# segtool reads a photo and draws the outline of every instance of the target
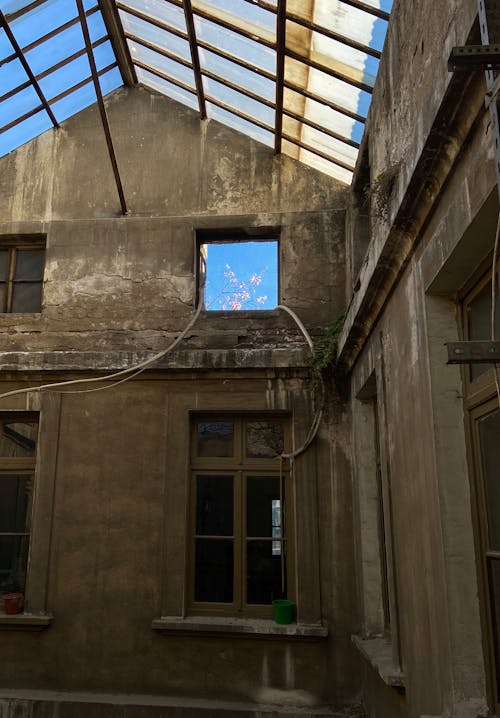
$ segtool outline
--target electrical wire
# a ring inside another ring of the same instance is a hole
[[[58,382],[9,391],[0,395],[0,400],[12,396],[24,394],[31,392],[53,391],[54,389],[71,385],[93,383],[107,381],[122,376],[126,378],[107,386],[88,390],[69,391],[60,393],[89,393],[95,391],[111,388],[131,379],[139,374],[154,363],[164,357],[178,345],[192,328],[198,319],[204,305],[200,302],[198,307],[194,315],[184,329],[167,348],[138,364],[110,375],[104,376]]]
[[[497,269],[500,238],[500,212],[499,212],[496,231],[492,265],[491,292],[491,340],[496,341],[496,305],[497,283]],[[500,378],[499,373],[500,365],[495,362],[494,369],[494,374],[497,396],[500,406]]]
[[[279,457],[288,459],[292,462],[297,457],[306,451],[316,436],[320,426],[323,414],[323,407],[325,394],[323,382],[321,378],[321,406],[316,410],[314,418],[306,438],[301,446],[297,449],[293,448],[292,452],[288,453],[282,453]],[[314,344],[307,330],[302,322],[295,312],[286,306],[279,304],[277,308],[285,311],[292,317],[301,331],[309,346],[312,356],[314,353]]]
[[[106,385],[90,389],[67,390],[59,393],[66,394],[82,394],[111,389],[136,377],[153,364],[163,358],[175,348],[185,337],[197,321],[203,309],[203,302],[200,301],[195,313],[184,329],[167,348],[138,364],[120,371],[104,376],[63,381],[13,390],[0,394],[0,400],[10,397],[34,392],[39,393],[76,385],[106,382],[119,377],[124,377],[119,380]],[[280,458],[292,461],[307,450],[317,434],[323,414],[324,388],[321,383],[322,402],[314,417],[312,424],[303,443],[298,449],[294,449],[289,453],[282,453]],[[276,307],[286,312],[292,317],[301,331],[312,353],[314,349],[313,341],[303,323],[293,310],[281,304]]]

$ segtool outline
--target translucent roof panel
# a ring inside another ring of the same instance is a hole
[[[132,60],[141,81],[200,111],[200,116],[216,119],[269,145],[345,182],[350,182],[363,132],[393,0],[287,0],[286,5],[280,0],[116,0]]]
[[[393,0],[187,0],[111,0],[118,24],[109,36],[97,0],[83,0],[103,93],[122,85],[122,77],[139,82],[199,112],[201,118],[213,118],[270,146],[347,183],[351,180],[369,106]],[[0,0],[8,26],[0,25],[0,154],[7,152],[96,100],[75,0]],[[113,47],[120,48],[120,68],[113,53]],[[6,29],[10,28],[19,48],[14,47]]]
[[[0,0],[1,17],[0,48],[0,157],[58,124],[96,101],[76,0],[42,0],[26,2],[19,0]],[[123,83],[106,27],[96,0],[84,0],[83,4],[97,69],[103,94],[110,92]]]

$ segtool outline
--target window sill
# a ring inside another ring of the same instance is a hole
[[[321,624],[308,624],[294,623],[286,625],[277,624],[270,619],[200,616],[196,616],[183,618],[166,616],[152,620],[151,629],[166,634],[178,635],[187,634],[212,635],[220,636],[221,634],[253,638],[280,638],[297,640],[318,640],[326,638],[328,634],[328,628]]]
[[[353,643],[361,654],[377,672],[381,678],[387,685],[398,688],[404,688],[405,684],[405,678],[403,673],[399,667],[394,664],[392,652],[392,644],[387,638],[381,637],[364,639],[354,634],[351,638]]]
[[[11,629],[22,630],[39,631],[45,629],[51,624],[53,617],[47,614],[32,614],[28,613],[10,614],[6,614],[0,611],[0,630],[13,630]]]

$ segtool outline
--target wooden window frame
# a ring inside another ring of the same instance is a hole
[[[6,288],[4,303],[0,308],[0,314],[36,314],[41,313],[43,300],[43,275],[38,279],[28,279],[16,280],[16,264],[18,251],[45,251],[46,247],[45,239],[38,236],[28,237],[9,236],[7,237],[0,237],[0,251],[8,251],[7,268],[7,277],[5,282]],[[13,300],[14,288],[16,284],[35,284],[40,285],[40,306],[37,312],[13,312],[12,308]],[[44,256],[44,267],[45,265],[45,254]]]
[[[478,403],[483,403],[491,393],[491,387],[494,382],[494,370],[491,366],[474,380],[471,376],[471,367],[467,364],[462,367],[462,374],[465,390],[467,408],[471,408]],[[473,284],[469,282],[465,290],[461,293],[460,302],[460,322],[461,336],[464,341],[470,340],[468,314],[468,308],[471,304],[486,287],[491,285],[491,280],[492,274],[491,269],[485,273],[484,268],[479,279],[476,273]],[[500,270],[500,261],[496,268]]]
[[[286,588],[286,597],[295,601],[294,587],[295,582],[293,490],[288,462],[277,457],[272,459],[246,458],[245,453],[245,423],[259,421],[280,421],[284,430],[284,452],[291,450],[291,435],[289,423],[282,414],[232,414],[218,413],[214,415],[195,414],[191,416],[190,441],[191,450],[189,496],[188,527],[189,546],[187,554],[188,599],[187,610],[189,615],[210,615],[271,618],[273,605],[249,604],[245,602],[246,564],[246,547],[248,540],[259,540],[259,537],[246,536],[246,482],[247,476],[270,476],[279,478],[282,482],[284,499],[282,506],[282,523],[286,532],[279,537],[261,537],[268,541],[280,541],[285,564]],[[233,603],[198,602],[194,597],[195,584],[196,500],[196,475],[205,475],[229,475],[234,477],[233,490],[233,536],[224,536],[219,538],[233,540],[234,551],[233,558]],[[201,420],[208,422],[225,421],[234,421],[234,455],[230,457],[198,457],[195,452],[196,442],[196,423]]]
[[[495,629],[492,608],[493,597],[491,588],[489,563],[493,553],[489,548],[488,533],[488,518],[486,504],[486,490],[483,472],[479,428],[479,421],[499,409],[495,383],[495,368],[491,366],[475,379],[471,379],[471,367],[466,363],[462,368],[462,378],[464,389],[464,404],[466,411],[465,421],[467,430],[468,451],[473,479],[471,488],[474,514],[476,553],[478,569],[480,605],[483,639],[483,647],[487,676],[487,682],[491,705],[495,715],[500,715],[500,656],[495,656]],[[483,265],[479,278],[477,272],[460,294],[460,310],[461,336],[465,341],[469,340],[468,308],[474,300],[487,286],[491,286],[492,269],[490,260],[490,269],[485,274]],[[500,635],[498,641],[500,645]]]
[[[33,505],[35,489],[37,456],[38,452],[39,416],[38,412],[21,412],[6,411],[0,413],[0,425],[23,422],[37,425],[37,439],[34,456],[16,457],[4,457],[0,456],[0,483],[5,476],[28,476],[32,477],[33,485],[29,504],[27,508],[25,524],[25,531],[19,531],[0,532],[0,537],[27,537],[28,543],[28,559],[25,569],[26,579],[22,591],[25,595],[28,579],[29,555],[31,551],[32,523],[33,513]]]

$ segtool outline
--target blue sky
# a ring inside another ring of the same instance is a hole
[[[205,289],[205,304],[207,309],[214,310],[231,309],[235,310],[264,309],[273,309],[278,303],[277,289],[278,285],[278,241],[235,241],[235,242],[211,243],[204,245],[207,249],[207,283]]]

